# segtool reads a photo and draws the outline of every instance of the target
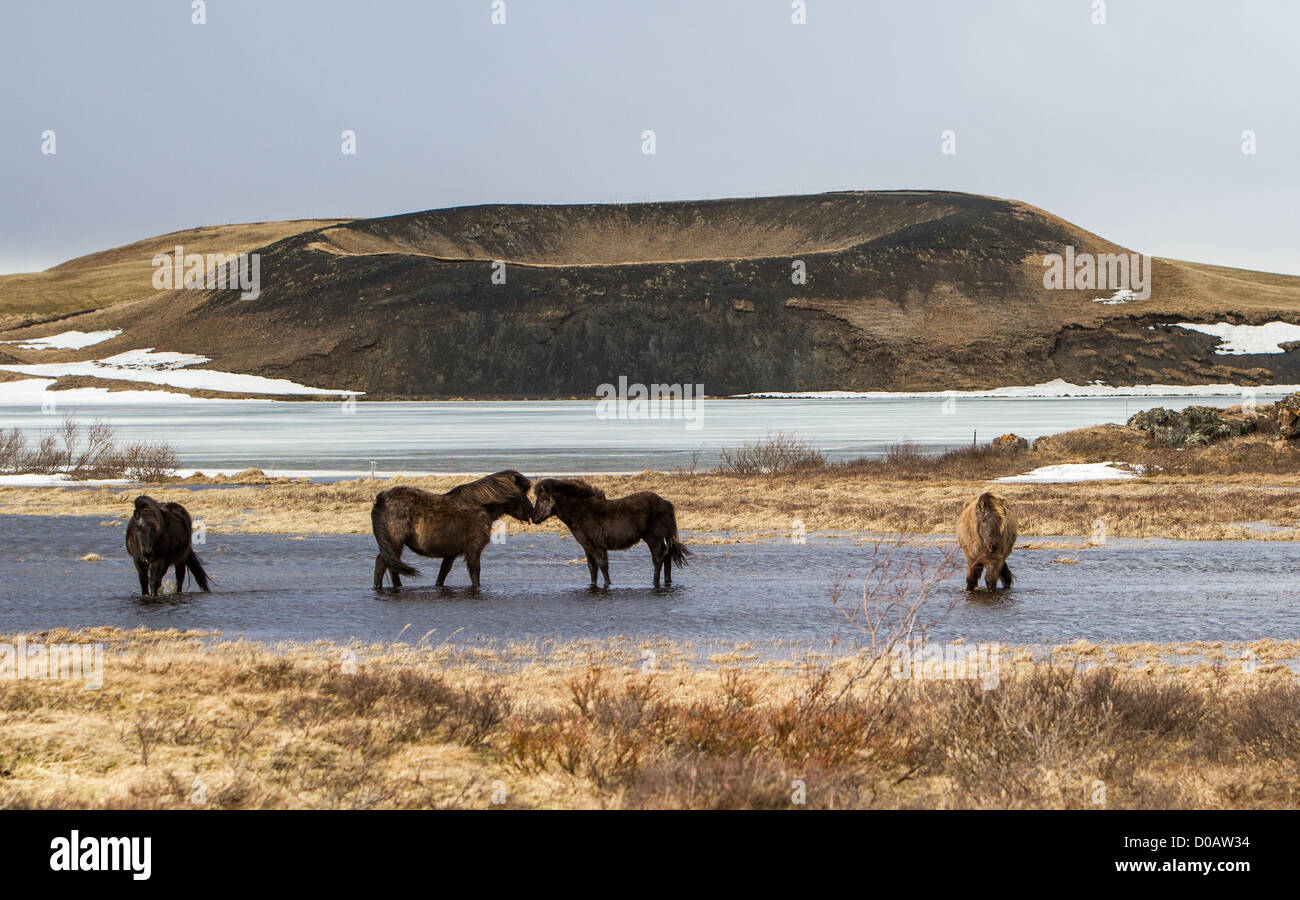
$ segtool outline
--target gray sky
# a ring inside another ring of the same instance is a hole
[[[1107,0],[1105,25],[1093,25],[1093,0],[896,0],[807,0],[807,25],[791,24],[791,0],[506,0],[507,24],[491,25],[492,0],[326,2],[207,0],[206,25],[191,24],[191,0],[47,0],[3,5],[0,72],[0,271],[26,271],[151,235],[203,224],[325,216],[371,216],[474,203],[687,199],[848,189],[943,188],[1021,199],[1144,253],[1300,274],[1300,4],[1286,1]],[[339,151],[344,128],[357,132],[356,156]],[[57,155],[41,155],[41,133],[56,131]],[[940,134],[956,131],[957,154],[940,153]],[[657,154],[640,152],[644,129],[656,131]],[[1257,154],[1240,152],[1246,129],[1257,133]]]

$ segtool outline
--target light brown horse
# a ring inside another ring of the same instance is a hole
[[[457,556],[463,554],[473,587],[480,586],[480,556],[490,539],[492,523],[504,514],[528,522],[534,510],[527,496],[531,486],[530,480],[515,470],[506,470],[457,487],[443,495],[401,485],[379,493],[372,509],[372,530],[378,546],[374,572],[374,587],[381,588],[385,572],[390,574],[394,587],[401,587],[401,575],[418,575],[418,570],[400,560],[403,547],[427,557],[441,557],[442,561],[436,584],[443,585]]]
[[[983,572],[987,589],[994,590],[1001,579],[1003,587],[1010,588],[1013,582],[1013,575],[1006,561],[1017,539],[1018,529],[1016,517],[1006,501],[987,491],[965,503],[958,519],[957,528],[958,543],[967,561],[967,590],[974,590]]]

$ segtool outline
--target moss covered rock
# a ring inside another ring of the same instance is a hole
[[[1227,420],[1217,408],[1202,406],[1192,406],[1178,411],[1158,407],[1135,414],[1128,420],[1127,425],[1147,432],[1157,442],[1170,447],[1201,447],[1254,431],[1256,426],[1253,420],[1248,418],[1232,421]]]
[[[1024,438],[1012,433],[1007,433],[996,438],[991,442],[991,446],[995,449],[1011,452],[1017,452],[1029,449],[1029,442]]]
[[[1283,437],[1290,440],[1300,437],[1300,392],[1295,392],[1282,399],[1275,404],[1275,415],[1279,433]]]

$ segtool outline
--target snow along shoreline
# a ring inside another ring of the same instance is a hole
[[[1260,396],[1283,396],[1300,390],[1298,384],[1279,384],[1248,387],[1232,384],[1166,385],[1156,384],[1115,387],[1097,382],[1081,386],[1059,379],[1031,386],[1012,386],[981,390],[892,392],[816,391],[779,392],[773,391],[733,395],[732,399],[825,399],[829,400],[862,399],[868,400],[964,398],[969,399],[1031,399],[1201,397],[1231,397]]]

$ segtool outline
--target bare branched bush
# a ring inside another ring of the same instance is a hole
[[[705,452],[703,448],[692,449],[689,463],[683,463],[672,470],[673,474],[682,475],[693,475],[697,473],[700,464]]]
[[[66,466],[66,459],[61,447],[58,436],[52,433],[42,433],[33,452],[23,460],[21,471],[25,473],[46,474],[54,474],[64,471]]]
[[[923,467],[929,462],[929,457],[918,445],[910,441],[905,441],[892,444],[887,447],[883,455],[884,465],[902,470],[906,470]]]
[[[139,442],[120,449],[112,426],[101,420],[95,420],[85,427],[69,414],[57,428],[40,434],[30,450],[26,438],[17,427],[0,433],[0,474],[64,475],[73,480],[126,478],[136,481],[156,481],[175,476],[179,463],[175,449],[164,442]]]
[[[865,639],[871,660],[888,654],[901,643],[917,638],[924,638],[926,631],[947,616],[960,600],[956,592],[938,609],[931,608],[931,602],[940,584],[961,570],[957,548],[948,548],[939,560],[931,561],[919,546],[909,543],[901,535],[891,539],[878,540],[872,545],[861,592],[851,602],[847,599],[844,580],[838,581],[831,588],[831,599],[848,629]]]
[[[0,433],[0,474],[15,474],[20,472],[27,455],[26,439],[20,430],[15,427]]]
[[[751,476],[794,472],[827,467],[827,457],[810,442],[787,432],[775,432],[760,440],[745,444],[736,449],[723,448],[720,452],[721,461],[717,470],[727,474]]]
[[[132,481],[145,482],[157,481],[175,476],[180,461],[173,447],[163,442],[140,442],[129,445],[117,459],[122,476]]]

